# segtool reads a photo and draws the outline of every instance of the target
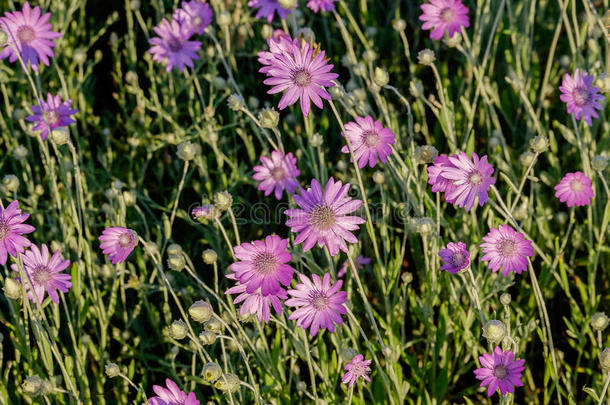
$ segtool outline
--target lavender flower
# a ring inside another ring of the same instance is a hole
[[[61,97],[58,95],[54,96],[50,93],[48,93],[46,103],[44,100],[40,100],[41,110],[40,106],[36,105],[30,106],[34,114],[26,117],[27,121],[36,123],[32,130],[41,131],[40,136],[44,141],[55,128],[65,127],[76,122],[71,116],[79,111],[75,109],[71,109],[72,100],[70,99],[64,102],[61,101]]]
[[[173,18],[185,26],[190,36],[195,34],[202,35],[207,27],[211,24],[213,16],[213,12],[209,4],[200,0],[193,0],[189,1],[182,1],[182,8],[176,9],[174,13]]]
[[[573,115],[576,120],[584,120],[590,126],[592,126],[592,117],[598,118],[598,113],[594,110],[601,110],[602,108],[599,102],[605,98],[599,94],[599,89],[593,85],[594,75],[587,75],[587,72],[576,69],[573,76],[565,73],[562,84],[559,89],[562,93],[560,97],[561,101],[565,102],[567,106],[567,112]]]
[[[253,8],[257,8],[256,19],[266,18],[269,23],[273,21],[275,12],[281,20],[285,19],[286,15],[291,13],[293,11],[290,9],[286,9],[281,6],[278,0],[251,0],[248,2],[248,6]]]
[[[521,359],[515,360],[514,355],[511,350],[503,351],[500,347],[496,347],[492,354],[485,353],[478,358],[483,367],[474,370],[476,378],[482,381],[480,385],[482,387],[487,386],[487,392],[489,398],[499,389],[502,395],[514,392],[514,386],[518,387],[523,386],[523,382],[521,381],[525,360]]]
[[[16,200],[10,203],[4,210],[0,204],[0,265],[5,266],[9,254],[13,257],[17,257],[18,253],[23,253],[25,248],[30,246],[31,242],[22,235],[32,233],[36,228],[24,223],[28,218],[30,214],[22,214],[22,212],[18,207],[19,202]]]
[[[388,156],[392,154],[391,146],[395,141],[395,134],[389,129],[384,127],[382,123],[373,119],[370,115],[364,118],[356,117],[356,122],[350,122],[345,125],[345,132],[341,136],[346,136],[352,146],[354,155],[358,163],[358,168],[363,168],[368,164],[371,168],[376,166],[378,157],[381,162],[385,163]],[[349,149],[346,144],[341,151],[344,153],[349,153]]]
[[[430,34],[430,38],[438,40],[442,38],[446,31],[451,39],[457,33],[461,32],[462,27],[466,28],[470,26],[468,14],[468,9],[462,2],[462,0],[430,0],[430,2],[420,6],[423,12],[418,20],[423,21],[422,30],[432,30]]]
[[[364,360],[364,356],[361,354],[357,354],[350,363],[346,364],[345,367],[346,372],[342,378],[342,382],[349,385],[350,387],[354,385],[360,377],[367,381],[370,381],[369,375],[371,370],[370,368],[371,360]]]
[[[178,387],[176,383],[167,378],[166,383],[167,388],[157,385],[153,385],[153,390],[157,396],[153,397],[148,400],[148,405],[200,405],[200,401],[196,397],[192,391],[188,395]]]
[[[264,296],[261,293],[260,288],[251,294],[246,291],[246,285],[240,283],[232,272],[225,277],[236,281],[236,285],[225,292],[225,294],[239,294],[233,301],[234,304],[242,303],[240,310],[241,317],[247,314],[256,315],[258,321],[268,323],[270,319],[270,308],[272,307],[278,315],[281,315],[282,309],[282,300],[287,299],[288,297],[285,289],[281,288],[274,293]]]
[[[572,173],[567,173],[562,179],[559,184],[554,187],[556,191],[555,196],[560,199],[561,202],[565,202],[568,207],[590,205],[591,200],[594,196],[594,192],[591,186],[592,182],[584,173],[579,171]]]
[[[149,43],[153,46],[147,51],[152,54],[155,61],[166,64],[166,71],[168,72],[175,67],[183,73],[185,66],[192,68],[194,65],[193,60],[198,60],[199,56],[195,53],[201,48],[201,42],[197,41],[189,41],[191,34],[191,28],[189,24],[181,24],[176,19],[172,19],[171,22],[164,18],[154,29],[158,36],[149,39]]]
[[[300,173],[296,166],[297,159],[290,152],[285,156],[281,150],[276,150],[271,152],[271,158],[263,156],[261,156],[260,160],[262,164],[254,167],[255,174],[253,175],[253,179],[260,182],[258,186],[258,190],[263,191],[266,197],[273,192],[277,200],[281,200],[284,189],[292,195],[298,186],[297,177]]]
[[[494,273],[502,268],[502,274],[505,278],[512,270],[519,274],[527,270],[528,261],[527,257],[532,257],[534,252],[531,241],[525,239],[524,235],[515,231],[510,225],[501,225],[497,228],[492,228],[488,234],[483,239],[484,243],[480,245],[484,253],[481,260],[489,262],[488,266]]]
[[[105,229],[102,234],[98,239],[102,242],[100,246],[104,254],[109,256],[108,257],[114,265],[115,264],[124,262],[129,255],[133,250],[137,242],[137,236],[134,231],[123,227],[111,227]]]
[[[320,11],[333,11],[335,8],[335,4],[333,4],[339,0],[308,0],[307,5],[308,9],[309,8],[316,13]]]
[[[452,274],[456,274],[461,270],[467,268],[470,263],[470,256],[465,244],[466,243],[460,242],[455,243],[452,242],[448,243],[446,248],[440,250],[438,254],[444,263],[441,267],[441,270],[444,270]]]

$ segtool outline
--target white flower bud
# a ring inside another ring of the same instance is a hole
[[[12,151],[13,157],[17,160],[23,160],[27,158],[29,152],[27,148],[22,145],[17,145]]]
[[[190,161],[194,159],[197,151],[197,149],[194,144],[193,145],[190,141],[186,141],[179,144],[177,150],[177,156],[184,161]]]
[[[392,21],[392,25],[394,30],[398,32],[401,32],[405,30],[406,28],[406,21],[402,19],[397,19]]]
[[[79,65],[83,65],[86,61],[87,57],[87,53],[85,49],[81,48],[77,48],[73,53],[73,60]]]
[[[323,142],[323,138],[321,134],[317,133],[314,133],[311,138],[310,143],[312,147],[316,148],[322,146]]]
[[[64,127],[58,127],[51,131],[50,138],[53,143],[58,146],[61,146],[67,144],[70,140],[68,128]]]
[[[363,53],[363,59],[367,62],[374,62],[378,57],[377,53],[373,50],[371,49],[367,50]]]
[[[272,37],[274,32],[274,28],[270,25],[269,24],[265,24],[261,29],[261,35],[264,39],[268,39]]]
[[[375,171],[373,175],[373,181],[377,184],[383,184],[385,181],[385,176],[383,172],[378,170],[379,171]]]

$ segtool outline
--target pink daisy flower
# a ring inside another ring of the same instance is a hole
[[[284,189],[292,195],[299,184],[296,179],[300,172],[297,168],[296,164],[297,160],[291,152],[285,155],[279,150],[273,150],[270,157],[261,156],[260,160],[262,164],[254,167],[255,174],[253,175],[253,179],[259,182],[258,186],[258,190],[263,191],[265,196],[269,195],[273,192],[277,200],[281,200]]]
[[[308,9],[309,8],[316,13],[320,11],[331,11],[335,9],[335,4],[333,4],[339,0],[308,0],[307,5]]]
[[[370,115],[364,118],[356,117],[356,122],[350,122],[345,125],[346,133],[342,133],[342,137],[346,135],[353,149],[354,155],[358,163],[359,168],[363,168],[368,164],[371,168],[376,166],[378,157],[381,162],[385,163],[388,156],[392,154],[392,150],[390,145],[395,143],[395,135],[390,129],[383,127],[383,124],[379,121],[374,120]],[[344,153],[349,153],[349,149],[346,144],[341,150]]]
[[[211,24],[213,16],[213,12],[209,4],[200,0],[193,0],[188,2],[184,1],[182,3],[182,8],[176,9],[174,13],[173,18],[186,26],[190,36],[195,34],[202,35],[207,27]]]
[[[39,303],[42,303],[46,292],[55,304],[59,304],[59,297],[56,290],[66,293],[72,287],[71,274],[62,273],[70,264],[70,260],[63,260],[58,249],[51,257],[46,245],[42,244],[40,250],[36,245],[32,245],[30,250],[26,251],[22,256],[24,267],[24,271],[30,282],[24,281],[22,281],[29,299],[33,301],[37,298]],[[19,272],[18,264],[12,264],[11,267],[15,272]],[[31,282],[34,294],[29,286]]]
[[[478,358],[483,367],[474,370],[475,377],[483,382],[479,385],[482,387],[487,386],[487,393],[490,398],[499,388],[502,395],[514,392],[514,386],[519,387],[524,385],[521,380],[522,376],[522,371],[525,369],[524,364],[525,360],[521,359],[514,360],[514,355],[511,350],[503,351],[497,346],[492,354],[485,353]]]
[[[497,228],[492,228],[488,234],[482,238],[484,242],[480,246],[484,253],[480,261],[488,261],[488,266],[494,273],[502,268],[502,274],[505,278],[511,271],[515,271],[518,275],[527,270],[528,261],[527,257],[533,256],[534,252],[531,241],[525,239],[524,235],[515,231],[510,225],[501,225]]]
[[[291,259],[291,254],[287,251],[288,239],[283,239],[276,235],[271,235],[266,237],[264,241],[258,240],[251,243],[243,243],[233,248],[236,258],[241,260],[230,265],[229,269],[233,271],[240,283],[245,285],[247,294],[252,294],[260,288],[261,294],[265,296],[278,293],[281,289],[280,285],[289,286],[293,277],[294,269],[288,263]]]
[[[294,58],[293,49],[299,49],[299,43],[297,39],[293,39],[281,29],[279,29],[274,31],[273,36],[267,40],[269,51],[261,51],[257,53],[259,63],[260,63],[264,66],[258,72],[267,74],[270,69],[272,69],[275,61],[276,55],[281,54],[288,53]]]
[[[286,9],[281,6],[278,0],[251,0],[247,3],[249,7],[256,8],[258,9],[256,16],[257,19],[266,18],[269,23],[273,21],[275,12],[281,20],[285,19],[286,15],[291,13],[293,9]]]
[[[579,171],[572,173],[567,173],[562,179],[554,188],[556,192],[555,195],[561,202],[565,202],[568,207],[590,205],[591,200],[594,196],[594,192],[591,186],[592,182],[584,173]]]
[[[359,255],[356,259],[354,263],[356,267],[357,270],[360,270],[365,266],[371,263],[371,259],[361,255]],[[349,260],[345,260],[337,273],[337,277],[343,277],[347,272],[347,271],[349,264]]]
[[[24,223],[28,218],[30,214],[22,214],[22,212],[18,207],[19,201],[13,201],[4,209],[0,203],[0,265],[5,266],[9,255],[16,258],[19,253],[23,253],[25,248],[30,246],[31,242],[22,235],[32,233],[36,228]]]
[[[462,2],[462,0],[430,0],[430,2],[420,6],[423,12],[418,20],[423,21],[422,30],[432,30],[430,34],[430,38],[437,40],[441,39],[446,31],[451,39],[457,33],[461,32],[462,27],[467,28],[470,26],[468,14],[469,10]]]
[[[36,131],[41,131],[41,137],[44,141],[49,135],[49,130],[52,131],[60,127],[65,127],[76,122],[71,116],[79,111],[75,109],[71,109],[72,100],[68,100],[62,103],[60,95],[53,96],[51,93],[47,93],[47,102],[40,100],[40,102],[42,109],[37,105],[30,106],[34,114],[25,118],[29,122],[35,122],[36,124],[32,129]]]
[[[245,285],[237,281],[235,286],[227,290],[224,294],[239,294],[233,301],[234,304],[242,303],[240,310],[241,317],[247,314],[256,315],[259,322],[265,321],[265,323],[269,323],[271,313],[270,308],[272,307],[279,316],[282,312],[282,301],[288,298],[287,294],[285,289],[281,288],[273,294],[262,296],[260,288],[253,293],[248,293]],[[233,280],[237,280],[234,274],[230,273],[226,277]]]
[[[102,234],[98,239],[102,242],[99,247],[102,249],[103,254],[108,255],[109,260],[114,264],[123,263],[136,246],[137,242],[137,234],[132,230],[122,227],[111,227],[105,229]]]
[[[454,243],[449,241],[446,248],[440,250],[438,254],[443,262],[444,263],[441,267],[441,270],[444,270],[452,274],[455,274],[469,266],[470,262],[470,256],[465,243],[461,242]]]
[[[428,177],[428,184],[432,185],[432,191],[435,192],[451,193],[455,188],[452,181],[447,179],[442,176],[442,171],[447,168],[454,167],[450,161],[448,156],[443,154],[434,158],[434,164],[427,167]]]
[[[598,118],[598,113],[594,110],[601,110],[602,106],[598,103],[605,98],[599,94],[599,89],[593,85],[594,75],[587,75],[586,71],[581,72],[579,69],[576,69],[573,76],[565,73],[562,84],[559,89],[562,93],[560,98],[567,106],[567,112],[573,115],[576,120],[584,120],[590,126],[592,126],[592,117]]]
[[[149,38],[149,43],[153,46],[147,51],[152,54],[155,61],[166,64],[166,71],[168,72],[175,67],[183,73],[185,66],[191,68],[194,66],[193,60],[200,59],[196,52],[201,48],[201,42],[187,40],[191,37],[190,25],[181,23],[173,18],[170,23],[165,17],[154,29],[158,37]]]
[[[358,216],[346,215],[355,211],[362,205],[362,200],[353,200],[347,196],[350,184],[342,185],[342,181],[336,181],[331,177],[328,181],[323,191],[320,184],[315,178],[311,183],[311,188],[306,190],[301,189],[300,195],[295,195],[294,200],[301,209],[289,209],[284,212],[290,217],[285,224],[298,234],[294,244],[303,243],[303,251],[308,251],[317,243],[320,247],[326,244],[331,256],[335,256],[341,250],[348,253],[346,242],[357,243],[357,239],[351,232],[360,228],[358,226],[366,221]]]
[[[264,83],[273,87],[268,92],[268,94],[284,93],[277,107],[282,110],[300,100],[300,105],[304,115],[308,117],[310,110],[310,100],[319,108],[323,108],[322,98],[330,101],[331,97],[325,88],[334,86],[333,80],[339,76],[330,72],[334,66],[327,63],[324,51],[317,52],[304,42],[299,45],[298,41],[281,38],[278,47],[286,50],[282,52],[271,52],[267,56],[264,67],[258,70],[268,76]]]
[[[52,48],[56,46],[53,40],[61,37],[61,33],[51,31],[52,25],[48,22],[51,16],[50,12],[41,15],[41,10],[38,6],[31,8],[29,2],[25,2],[21,11],[9,12],[5,12],[4,17],[0,17],[0,29],[6,32],[8,38],[7,43],[0,53],[0,59],[9,58],[9,62],[13,63],[18,60],[20,56],[26,66],[30,65],[35,72],[38,72],[39,61],[49,67],[49,57],[55,56]]]
[[[310,334],[312,337],[316,335],[319,329],[327,329],[333,333],[335,329],[335,324],[339,325],[343,323],[341,315],[345,315],[347,311],[343,304],[346,300],[346,291],[339,291],[343,282],[340,280],[331,285],[331,278],[329,273],[326,272],[322,280],[317,274],[312,274],[312,280],[303,274],[299,274],[301,283],[297,284],[295,289],[288,290],[288,294],[293,297],[284,302],[287,306],[298,307],[289,317],[290,320],[297,320],[296,325],[304,329],[310,328]]]
[[[157,396],[153,397],[148,400],[148,405],[200,405],[200,402],[192,391],[188,395],[179,388],[177,384],[168,378],[167,377],[166,382],[167,388],[157,385],[153,385],[153,390]]]
[[[367,381],[371,381],[368,375],[371,371],[370,365],[372,360],[364,360],[364,356],[361,354],[357,354],[352,360],[351,362],[345,365],[346,372],[341,380],[345,384],[349,384],[350,387],[354,385],[360,377]]]

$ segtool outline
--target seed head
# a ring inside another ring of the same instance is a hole
[[[184,269],[186,265],[186,261],[183,253],[178,253],[180,254],[170,255],[169,254],[167,262],[168,266],[171,270],[180,272]]]
[[[602,312],[596,312],[591,318],[591,325],[593,329],[599,331],[603,331],[608,325],[610,321],[606,314]]]
[[[198,300],[190,306],[188,311],[191,317],[196,321],[202,323],[209,321],[214,313],[212,306],[208,303],[202,300]]]
[[[547,151],[549,146],[549,141],[547,137],[543,135],[538,135],[530,140],[530,148],[536,153],[543,153]]]
[[[215,205],[218,210],[223,211],[229,210],[231,208],[233,201],[233,199],[230,193],[226,191],[221,191],[223,192],[218,192],[215,196]]]
[[[194,159],[197,152],[197,150],[196,146],[189,141],[186,141],[179,144],[177,150],[177,156],[184,161],[190,161]]]
[[[222,374],[222,370],[221,368],[217,363],[213,362],[208,362],[210,363],[206,363],[203,367],[203,375],[205,380],[210,383],[213,383],[219,379]]]
[[[423,65],[426,66],[431,66],[435,61],[436,60],[434,51],[433,51],[429,49],[424,49],[418,53],[418,62]]]
[[[503,340],[507,333],[506,327],[501,321],[497,320],[489,320],[483,328],[483,335],[490,343],[495,344],[499,344]]]
[[[187,326],[185,322],[181,320],[177,320],[173,322],[169,328],[169,336],[176,340],[181,340],[183,339],[187,336],[188,330]]]
[[[119,366],[115,363],[107,363],[105,366],[105,373],[109,378],[113,378],[119,375],[120,374],[120,370]]]

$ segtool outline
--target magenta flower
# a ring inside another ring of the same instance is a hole
[[[423,12],[418,20],[423,21],[422,30],[432,30],[430,34],[430,38],[437,40],[441,39],[446,31],[451,39],[457,33],[461,32],[462,27],[467,28],[470,26],[468,14],[469,10],[462,2],[462,0],[430,0],[430,2],[420,6]]]
[[[307,7],[314,11],[316,14],[320,11],[331,11],[335,9],[335,4],[333,4],[339,0],[308,0],[307,5]]]
[[[351,362],[345,365],[346,372],[342,378],[342,382],[349,385],[350,387],[354,385],[360,377],[367,381],[370,381],[369,375],[371,370],[370,368],[371,360],[364,360],[364,356],[362,354],[358,354],[354,356]]]
[[[261,73],[267,74],[274,66],[276,55],[281,54],[290,54],[292,58],[294,55],[293,50],[299,49],[299,43],[297,39],[293,39],[281,29],[274,30],[274,32],[272,37],[266,40],[270,51],[261,51],[257,53],[259,63],[260,63],[264,66],[258,70]]]
[[[518,387],[523,386],[522,377],[522,371],[525,369],[524,364],[525,360],[521,359],[515,360],[512,351],[508,350],[503,352],[500,347],[496,347],[492,355],[485,353],[478,358],[483,367],[474,370],[476,378],[482,381],[480,385],[482,387],[487,386],[487,393],[490,398],[499,388],[502,395],[514,392],[514,386]]]
[[[455,274],[469,266],[470,262],[470,256],[465,243],[461,242],[454,243],[449,241],[446,248],[440,250],[438,254],[444,263],[441,267],[441,270],[444,270],[452,274]]]
[[[264,83],[273,87],[268,92],[268,94],[284,93],[277,107],[282,110],[300,100],[301,109],[304,115],[308,117],[310,110],[310,100],[319,108],[323,108],[322,98],[330,101],[331,97],[325,88],[334,86],[333,80],[339,76],[330,72],[334,66],[327,63],[324,51],[317,52],[304,42],[299,45],[298,41],[290,40],[284,37],[280,39],[278,47],[286,50],[278,52],[270,51],[263,60],[264,67],[258,70],[268,76]],[[269,41],[270,47],[273,41]]]
[[[371,259],[361,255],[359,255],[356,259],[354,263],[356,267],[357,270],[360,270],[365,266],[371,263]],[[349,263],[349,260],[345,260],[337,273],[337,277],[342,277],[346,274]]]
[[[554,187],[556,191],[555,196],[560,199],[561,202],[565,202],[568,207],[590,205],[591,200],[594,196],[594,192],[591,186],[592,182],[584,173],[579,171],[572,173],[567,173],[562,179],[559,184]]]
[[[71,109],[72,100],[68,100],[62,103],[61,99],[59,95],[54,96],[50,93],[48,93],[46,103],[44,100],[40,100],[41,110],[40,106],[36,105],[30,106],[34,114],[26,117],[27,121],[36,123],[32,130],[41,131],[41,137],[44,141],[52,131],[60,127],[65,127],[76,122],[71,116],[79,111],[75,109]]]
[[[153,385],[153,390],[157,396],[153,397],[148,400],[148,405],[200,405],[200,402],[192,391],[188,395],[179,388],[177,384],[168,378],[167,377],[166,382],[167,388],[157,385]]]
[[[356,122],[350,122],[345,125],[346,133],[342,133],[342,137],[346,135],[353,149],[354,155],[358,163],[358,168],[363,168],[368,164],[371,168],[376,166],[378,157],[381,162],[385,163],[388,156],[392,154],[391,144],[395,143],[395,135],[390,129],[383,127],[383,124],[379,121],[374,120],[370,115],[364,118],[356,117]],[[349,153],[349,149],[346,144],[341,150],[344,153]]]
[[[278,315],[281,315],[282,309],[282,300],[288,298],[287,294],[285,289],[281,288],[274,294],[272,294],[265,296],[262,295],[260,289],[256,290],[253,294],[246,291],[246,286],[237,281],[235,286],[227,290],[224,294],[239,294],[232,303],[237,304],[244,302],[241,306],[240,313],[241,316],[248,314],[256,315],[259,322],[265,321],[265,323],[268,323],[270,319],[270,308],[272,307]],[[233,273],[226,275],[226,277],[233,280],[238,280]]]
[[[30,65],[35,72],[38,72],[39,61],[49,67],[49,57],[55,56],[52,48],[56,46],[53,40],[61,37],[61,33],[51,31],[52,25],[48,22],[52,14],[46,13],[41,16],[41,9],[37,6],[32,8],[26,0],[21,11],[9,12],[5,12],[4,17],[0,17],[0,27],[8,36],[7,43],[0,53],[0,59],[9,58],[9,62],[13,63],[21,57],[25,66]]]
[[[288,239],[283,239],[276,235],[271,235],[266,237],[264,241],[258,240],[251,243],[243,243],[233,248],[236,258],[241,260],[230,265],[229,269],[233,271],[240,283],[246,285],[246,292],[252,294],[260,288],[261,294],[265,296],[278,293],[281,288],[280,284],[289,287],[293,276],[294,270],[288,263],[291,259],[291,254],[287,251]]]
[[[277,200],[281,200],[284,189],[292,195],[299,185],[296,178],[300,173],[296,165],[297,160],[291,152],[285,155],[279,149],[271,152],[271,158],[263,156],[261,156],[260,160],[262,164],[254,167],[255,174],[253,175],[253,179],[260,182],[258,185],[258,190],[263,191],[265,196],[269,195],[273,192]]]
[[[564,76],[562,84],[559,89],[562,93],[560,98],[567,106],[567,112],[573,115],[576,120],[584,120],[590,126],[592,126],[592,117],[598,118],[598,113],[594,110],[602,110],[602,106],[598,103],[605,98],[599,94],[599,89],[593,85],[594,75],[587,75],[586,71],[581,72],[577,68],[572,76],[566,73]]]
[[[24,223],[28,218],[30,214],[22,214],[22,212],[18,207],[19,201],[13,201],[4,209],[0,203],[0,265],[5,266],[9,254],[16,259],[18,253],[23,253],[25,248],[30,246],[31,242],[22,235],[32,233],[36,228]]]
[[[249,7],[256,8],[258,9],[257,13],[255,17],[258,19],[262,18],[266,18],[269,23],[273,21],[275,12],[281,20],[285,19],[286,15],[291,13],[293,9],[285,9],[280,5],[278,0],[251,0],[247,3]]]
[[[288,306],[298,307],[289,317],[290,320],[297,320],[296,325],[304,329],[310,328],[310,334],[312,337],[316,335],[319,329],[327,329],[333,333],[335,329],[335,324],[339,325],[343,323],[341,315],[345,315],[347,311],[343,304],[346,300],[346,291],[338,291],[344,283],[340,280],[331,285],[331,278],[329,273],[326,272],[322,280],[317,274],[312,274],[312,280],[303,274],[299,274],[301,283],[297,284],[295,289],[288,290],[288,294],[293,296],[284,303]]]
[[[70,260],[63,260],[58,249],[51,257],[46,245],[42,244],[40,250],[36,245],[32,245],[29,250],[25,252],[22,257],[24,266],[24,271],[30,282],[22,281],[29,299],[33,301],[37,298],[38,302],[42,303],[46,292],[55,304],[59,304],[59,297],[56,290],[66,293],[72,287],[71,274],[62,273],[70,264]],[[11,267],[14,271],[19,272],[18,264],[12,264]],[[30,287],[31,282],[33,289],[33,293]]]
[[[432,191],[444,191],[446,201],[453,204],[458,207],[464,207],[468,211],[474,206],[476,197],[482,207],[488,199],[488,189],[495,183],[495,179],[491,177],[494,172],[493,167],[487,163],[487,155],[479,159],[477,154],[473,152],[473,161],[465,153],[461,151],[456,154],[449,156],[442,155],[435,158],[434,166],[428,166],[428,183],[433,185]]]
[[[531,241],[525,239],[524,234],[516,232],[513,228],[508,225],[501,225],[497,228],[492,228],[488,234],[482,238],[484,242],[480,246],[484,253],[480,261],[489,261],[488,266],[494,273],[502,268],[502,274],[505,278],[511,271],[515,271],[518,275],[527,270],[528,261],[527,257],[533,256],[534,252]]]
[[[213,12],[209,4],[200,0],[193,0],[189,1],[182,1],[182,7],[175,10],[173,17],[176,20],[180,22],[180,24],[185,25],[190,36],[195,34],[202,35],[207,27],[211,24],[213,16]]]
[[[102,249],[103,254],[108,255],[109,260],[114,264],[123,263],[136,246],[137,242],[137,234],[132,230],[121,227],[111,227],[105,229],[102,234],[98,239],[102,242],[99,247]]]
[[[193,60],[200,59],[196,52],[201,48],[201,42],[197,41],[189,41],[191,34],[189,24],[181,24],[176,19],[172,19],[170,23],[165,17],[154,29],[158,36],[149,39],[149,43],[153,46],[147,51],[152,54],[155,61],[166,64],[166,71],[168,72],[175,67],[183,73],[185,66],[191,68],[194,66]]]
[[[347,194],[350,187],[349,183],[342,185],[342,181],[336,181],[331,177],[323,191],[318,180],[312,180],[310,189],[305,190],[301,189],[300,195],[295,195],[294,200],[301,209],[289,209],[284,212],[290,217],[285,224],[294,232],[299,233],[295,240],[295,244],[303,243],[303,251],[308,251],[317,243],[320,247],[326,244],[331,256],[335,256],[340,250],[348,252],[346,242],[357,243],[357,238],[350,232],[359,229],[359,225],[366,221],[358,216],[349,216],[348,214],[357,210],[362,204],[362,200],[352,200]]]

